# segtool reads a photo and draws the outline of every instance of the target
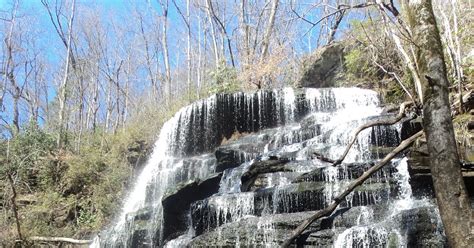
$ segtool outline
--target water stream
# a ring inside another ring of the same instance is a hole
[[[121,213],[114,224],[95,238],[92,247],[144,247],[225,246],[257,246],[276,247],[288,234],[289,230],[282,230],[282,222],[287,224],[324,207],[355,178],[372,163],[383,155],[383,148],[399,144],[399,126],[376,128],[363,131],[341,166],[337,168],[313,157],[316,152],[335,159],[341,155],[354,129],[363,122],[382,115],[379,98],[374,91],[352,88],[316,89],[298,89],[285,88],[280,90],[215,95],[182,108],[163,126],[153,152],[133,188],[124,202]],[[412,198],[406,159],[398,158],[350,195],[338,209],[357,212],[351,224],[334,224],[324,232],[332,234],[324,236],[333,247],[407,246],[409,234],[400,216],[413,209],[434,207],[429,200],[420,200]],[[177,193],[181,187],[198,179],[203,180],[219,172],[219,162],[214,153],[219,146],[236,152],[234,165],[222,171],[222,175],[213,195],[196,201],[182,214],[186,226],[185,230],[170,230],[169,224],[164,223],[163,199]],[[285,169],[258,175],[251,190],[242,191],[242,176],[257,164],[276,159],[285,159]],[[440,226],[436,211],[432,221]],[[377,205],[385,206],[384,212],[372,207]],[[240,134],[241,138],[232,140],[234,134]],[[316,240],[312,244],[317,248],[320,241]]]

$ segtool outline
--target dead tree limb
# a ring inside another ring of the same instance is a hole
[[[405,115],[405,109],[409,106],[413,104],[413,102],[409,101],[411,102],[405,102],[400,105],[400,109],[398,114],[394,117],[390,119],[386,120],[377,120],[363,124],[356,129],[354,135],[353,135],[351,140],[347,146],[342,156],[338,159],[334,161],[333,166],[336,166],[342,163],[342,162],[355,142],[359,133],[364,130],[370,127],[382,125],[392,125],[402,120]]]
[[[326,157],[323,155],[319,153],[314,152],[313,154],[315,157],[315,158],[320,160],[324,162],[333,163],[337,162],[336,161],[330,158]]]
[[[379,170],[390,161],[398,154],[407,148],[419,137],[423,134],[423,130],[422,130],[405,140],[397,147],[393,150],[387,155],[382,160],[365,172],[358,178],[350,184],[346,190],[333,199],[333,203],[321,210],[302,222],[293,232],[291,236],[283,243],[282,247],[288,247],[292,242],[296,238],[311,224],[315,221],[323,217],[330,216],[337,207],[345,198],[348,195],[357,187],[361,185],[370,177]]]
[[[304,36],[320,23],[334,15],[338,15],[342,12],[344,12],[340,17],[336,17],[336,20],[337,19],[341,18],[340,22],[346,11],[353,9],[367,8],[368,7],[377,5],[378,4],[374,1],[369,1],[359,4],[354,5],[344,4],[340,4],[337,6],[337,10],[324,16],[317,21],[313,22],[302,16],[294,9],[293,5],[293,1],[290,1],[290,7],[292,11],[293,14],[295,14],[297,18],[301,19],[311,25],[311,29],[310,27],[307,32],[302,36]],[[329,41],[328,44],[330,43]]]
[[[343,19],[346,12],[346,10],[344,10],[340,12],[339,11],[337,15],[336,13],[335,21],[331,28],[331,32],[330,32],[327,44],[331,44],[334,42],[336,33],[339,26]]]
[[[28,239],[31,241],[52,242],[60,242],[74,244],[84,244],[84,245],[92,243],[92,240],[81,240],[63,237],[45,237],[37,236],[33,236]]]

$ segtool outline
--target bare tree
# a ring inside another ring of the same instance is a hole
[[[241,0],[240,5],[240,11],[239,20],[241,36],[242,50],[244,50],[240,53],[244,54],[240,57],[243,63],[244,68],[245,67],[249,65],[250,54],[249,41],[249,28],[247,15],[247,4],[248,4],[247,0]]]
[[[206,10],[210,27],[212,38],[213,49],[214,53],[215,65],[216,68],[219,68],[220,59],[219,52],[217,46],[217,37],[215,33],[214,23],[213,20],[212,16],[211,7],[212,5],[211,0],[206,0]]]
[[[71,57],[72,52],[71,51],[72,30],[75,13],[75,0],[73,0],[71,4],[71,12],[68,23],[67,46],[67,50],[65,62],[64,73],[63,79],[61,84],[59,88],[59,128],[57,140],[57,146],[62,149],[63,145],[65,132],[65,116],[66,112],[65,107],[67,99],[67,86],[68,86],[70,62],[72,61],[73,57]]]
[[[159,0],[159,3],[161,7],[162,25],[162,30],[161,41],[163,48],[163,56],[165,68],[165,88],[166,88],[165,92],[165,97],[168,101],[170,98],[172,94],[171,75],[171,71],[169,59],[168,35],[168,12],[169,4],[168,0]]]
[[[461,53],[462,47],[460,43],[460,39],[458,11],[459,5],[458,1],[452,0],[447,1],[435,1],[439,3],[435,5],[439,8],[438,12],[441,16],[443,33],[442,33],[441,37],[444,42],[444,46],[446,49],[448,57],[451,62],[451,67],[452,73],[458,88],[459,106],[458,113],[464,113],[463,98],[463,93],[464,73],[462,65],[462,60]]]
[[[213,5],[211,0],[207,0],[207,6],[211,15],[213,20],[217,23],[220,31],[224,39],[226,40],[227,48],[228,49],[232,67],[235,67],[235,63],[234,58],[231,39],[227,31],[226,27],[224,23],[219,17],[214,9]],[[225,55],[224,50],[226,49],[223,49],[223,52]]]
[[[279,0],[273,0],[268,22],[262,43],[262,49],[261,60],[265,60],[266,56],[267,56],[271,37],[275,23],[275,19],[279,3]]]
[[[12,127],[13,125],[12,135],[16,135],[19,131],[19,102],[21,95],[21,89],[17,82],[14,72],[16,66],[13,58],[14,48],[13,39],[14,31],[17,19],[16,18],[19,2],[15,0],[10,19],[8,20],[9,26],[7,35],[4,41],[5,45],[6,53],[6,58],[2,70],[0,73],[3,74],[3,89],[1,93],[0,100],[0,108],[3,108],[3,100],[8,88],[7,87],[8,81],[11,86],[11,93],[13,100],[13,110]]]

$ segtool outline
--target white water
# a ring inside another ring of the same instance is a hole
[[[426,199],[421,200],[417,200],[413,198],[411,187],[409,183],[410,176],[408,170],[407,158],[402,158],[395,162],[397,171],[394,177],[397,181],[399,189],[399,197],[388,204],[386,216],[377,216],[379,221],[374,220],[374,214],[370,208],[364,208],[359,215],[356,226],[347,229],[338,235],[334,243],[334,248],[356,247],[360,248],[383,247],[403,247],[405,242],[402,231],[398,229],[403,223],[393,223],[393,217],[403,212],[412,208],[427,207],[431,207],[433,203]]]
[[[207,99],[183,108],[170,120],[164,124],[152,155],[140,175],[135,185],[124,202],[121,213],[114,225],[102,236],[108,244],[127,246],[132,231],[134,213],[146,207],[152,207],[154,218],[147,223],[149,231],[148,243],[155,247],[161,245],[162,237],[153,237],[155,231],[162,229],[162,210],[161,201],[166,192],[180,182],[207,177],[215,171],[215,162],[208,156],[195,157],[193,166],[187,166],[189,158],[185,153],[186,144],[190,142],[186,137],[197,137],[196,131],[200,130],[204,135],[204,142],[210,151],[214,144],[206,137],[212,137],[217,120],[215,113],[220,101],[217,95]],[[316,118],[321,125],[321,135],[303,142],[299,124],[290,124],[296,120],[297,105],[295,92],[290,87],[280,91],[276,90],[272,91],[275,101],[276,111],[284,113],[282,119],[278,116],[277,124],[286,124],[287,126],[276,133],[271,142],[263,147],[263,158],[273,152],[297,152],[296,160],[307,160],[309,146],[322,149],[333,158],[338,158],[342,153],[355,128],[367,117],[378,115],[381,111],[377,94],[371,90],[354,89],[305,89],[305,97],[309,103],[308,118]],[[234,222],[254,214],[253,204],[254,192],[240,193],[240,178],[253,162],[249,156],[241,166],[224,172],[218,195],[209,198],[209,204],[215,208],[218,216],[222,216],[224,223]],[[273,205],[263,212],[268,221],[259,222],[258,229],[263,231],[267,246],[272,244],[274,232],[270,216],[276,213],[278,198],[285,202],[287,193],[284,187],[292,182],[283,176],[269,179],[269,187],[275,188]],[[380,239],[387,238],[387,233],[382,229],[357,226],[339,234],[334,247],[348,247],[353,244],[348,240],[364,239],[365,235],[379,235]],[[259,119],[259,123],[250,125],[263,126],[265,109],[260,107],[256,117],[254,111],[254,95],[239,93],[233,96],[237,110],[246,112],[249,120]],[[371,132],[367,130],[361,133],[355,146],[346,157],[345,162],[366,161],[370,155],[368,138]],[[346,183],[337,178],[338,170],[330,166],[325,172],[325,181],[333,183],[325,184],[325,202],[329,203],[335,195],[343,189]],[[400,204],[400,210],[412,206],[406,169],[401,166],[396,177],[402,190],[400,200],[395,204]],[[179,247],[190,241],[194,234],[191,227],[187,233],[167,243],[167,247]],[[262,91],[256,93],[257,106],[264,106],[266,99],[270,97],[270,92]],[[370,212],[363,212],[356,222],[365,223],[370,219]],[[353,196],[366,199],[373,197],[373,201],[378,202],[377,195],[356,195]],[[302,167],[298,171],[307,172],[322,164]],[[196,123],[204,123],[204,129],[193,129]],[[100,247],[100,241],[98,236],[91,247]],[[346,204],[352,206],[352,196]],[[291,202],[282,204],[289,209]],[[151,199],[147,199],[147,194],[151,191]],[[244,102],[236,100],[243,96]]]

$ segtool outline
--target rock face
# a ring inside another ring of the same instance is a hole
[[[401,142],[403,132],[413,132],[398,126],[377,126],[361,132],[356,142],[341,165],[337,167],[317,156],[334,160],[341,156],[356,127],[374,118],[385,118],[376,93],[368,90],[340,89],[306,89],[260,92],[253,94],[218,95],[202,102],[198,102],[183,109],[165,126],[149,163],[145,168],[126,208],[124,221],[120,222],[99,241],[100,247],[234,247],[263,246],[274,247],[280,245],[303,220],[332,203],[333,199],[355,179]],[[426,243],[441,248],[445,243],[436,207],[430,200],[420,200],[415,197],[423,195],[409,185],[425,188],[425,182],[416,178],[424,173],[423,168],[413,173],[415,165],[409,169],[407,163],[413,162],[402,154],[347,196],[334,214],[315,223],[296,240],[294,245],[309,247],[404,247],[422,247]],[[414,179],[410,181],[410,172]]]
[[[170,192],[166,195],[164,197],[162,201],[163,209],[163,226],[165,227],[163,230],[163,240],[173,239],[187,231],[187,212],[189,211],[191,203],[207,198],[213,194],[217,193],[222,175],[222,173],[219,173],[203,180],[196,180],[180,186],[174,191]]]
[[[250,191],[254,191],[260,188],[264,188],[265,184],[260,176],[263,174],[281,172],[285,172],[292,171],[284,166],[290,161],[287,159],[280,159],[273,157],[268,160],[254,162],[246,172],[242,175],[241,180],[241,191],[243,192]]]
[[[435,207],[421,207],[403,211],[395,215],[389,220],[373,227],[358,228],[356,224],[369,224],[373,221],[380,221],[376,217],[386,215],[385,210],[390,207],[384,204],[373,208],[373,219],[368,215],[366,220],[359,217],[367,214],[368,208],[364,207],[341,208],[329,217],[319,220],[312,224],[308,228],[295,243],[300,247],[331,247],[335,245],[345,247],[401,247],[404,242],[400,234],[390,229],[390,225],[401,225],[401,230],[405,235],[407,247],[446,247],[446,239],[440,234],[441,230],[436,220],[431,217],[437,214]],[[270,219],[263,217],[250,217],[234,222],[223,225],[216,229],[198,236],[189,243],[189,247],[261,246],[265,245],[276,246],[284,242],[301,222],[316,212],[300,212],[288,214],[276,214]]]
[[[313,87],[317,88],[328,87],[332,87],[336,86],[336,82],[344,78],[344,46],[339,43],[332,43],[334,44],[324,47],[323,47],[316,51],[306,59],[303,63],[302,76],[298,81],[297,85],[301,87]]]

